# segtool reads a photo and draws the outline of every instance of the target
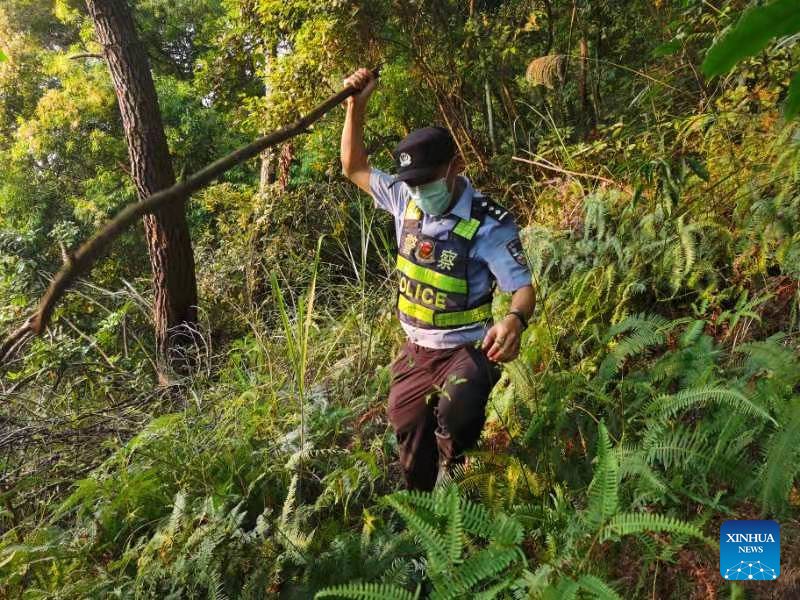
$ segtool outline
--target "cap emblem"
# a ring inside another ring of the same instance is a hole
[[[411,157],[408,153],[404,152],[402,152],[399,156],[399,162],[401,167],[405,167],[411,164]]]

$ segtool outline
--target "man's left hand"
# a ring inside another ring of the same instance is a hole
[[[493,326],[487,333],[482,344],[482,348],[491,362],[508,362],[515,359],[519,353],[521,336],[522,325],[517,317],[512,314],[510,314]]]

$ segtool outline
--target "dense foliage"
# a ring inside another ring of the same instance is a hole
[[[282,149],[235,169],[188,203],[200,292],[203,335],[195,371],[167,388],[155,383],[147,255],[139,228],[124,235],[90,275],[68,293],[45,336],[30,341],[2,373],[0,415],[0,598],[637,598],[794,597],[800,594],[800,392],[800,153],[798,124],[797,15],[790,2],[751,3],[740,0],[578,0],[365,1],[321,0],[134,0],[131,4],[150,57],[176,173],[189,173],[267,130],[283,125],[328,95],[357,67],[382,64],[381,81],[371,100],[366,137],[374,166],[391,169],[389,150],[411,129],[436,122],[452,129],[476,186],[515,211],[539,298],[518,359],[508,365],[489,402],[489,419],[480,447],[461,471],[431,494],[402,492],[393,436],[385,415],[390,360],[403,337],[392,312],[392,230],[389,218],[342,176],[338,153],[344,111],[337,109]],[[71,248],[127,203],[135,201],[114,90],[84,6],[77,0],[4,0],[0,13],[0,328],[9,330],[25,316]],[[783,526],[782,575],[770,588],[724,582],[718,575],[716,540],[722,520],[773,517]],[[509,298],[496,297],[498,316]]]

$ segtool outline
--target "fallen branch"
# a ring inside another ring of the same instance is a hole
[[[106,247],[134,222],[143,216],[154,212],[173,201],[180,201],[208,185],[215,179],[237,165],[257,155],[265,149],[283,142],[301,133],[306,133],[311,125],[348,97],[358,92],[357,88],[347,87],[326,100],[288,126],[263,136],[216,161],[170,187],[151,195],[142,201],[129,204],[98,232],[75,251],[53,278],[47,291],[40,301],[37,310],[19,327],[7,336],[0,347],[0,367],[20,347],[29,336],[40,334],[48,323],[55,305],[67,289],[79,275],[87,271],[102,254]],[[379,67],[373,70],[374,77],[379,77]]]
[[[612,184],[616,184],[613,180],[599,176],[590,174],[572,171],[553,165],[546,164],[542,162],[515,156],[512,156],[512,160],[534,165],[546,169],[574,176],[590,178]]]

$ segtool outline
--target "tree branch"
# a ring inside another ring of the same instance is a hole
[[[82,53],[70,56],[69,59],[74,60],[82,59],[87,58],[92,58],[101,60],[105,60],[105,58],[102,54],[94,53]]]
[[[75,251],[70,262],[63,265],[53,278],[47,291],[41,299],[35,312],[19,327],[8,335],[0,346],[0,366],[6,363],[12,354],[32,335],[39,335],[48,323],[57,302],[77,277],[88,270],[114,240],[133,223],[146,214],[150,214],[171,203],[187,198],[193,193],[203,188],[233,167],[257,155],[266,148],[279,144],[299,134],[308,132],[311,125],[348,97],[358,92],[356,88],[348,87],[333,95],[291,124],[259,138],[216,161],[170,187],[153,194],[142,201],[129,204],[98,232]],[[379,67],[373,70],[373,76],[379,77]]]

